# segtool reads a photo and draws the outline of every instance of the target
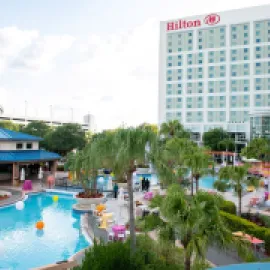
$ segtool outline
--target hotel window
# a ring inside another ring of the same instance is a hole
[[[32,143],[27,143],[26,145],[26,149],[32,149],[33,147]]]
[[[16,146],[17,151],[18,150],[23,149],[23,144],[21,143],[17,143]]]

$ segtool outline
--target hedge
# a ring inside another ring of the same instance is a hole
[[[246,233],[254,236],[265,241],[265,249],[268,255],[269,253],[270,255],[270,229],[268,228],[259,226],[253,223],[235,215],[221,211],[220,212],[221,216],[224,218],[226,223],[230,229],[234,232],[238,231],[242,231]]]
[[[236,214],[236,206],[233,202],[229,201],[225,201],[227,200],[223,201],[221,207],[220,205],[220,210],[221,210],[228,213],[232,214]]]

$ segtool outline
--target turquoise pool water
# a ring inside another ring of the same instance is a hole
[[[269,270],[270,268],[270,263],[248,263],[250,264],[245,264],[231,265],[220,267],[215,268],[215,269],[220,270]]]
[[[210,175],[206,176],[205,176],[199,179],[199,186],[202,188],[210,189],[214,189],[213,185],[214,183],[217,179],[217,177],[214,177]]]
[[[90,245],[80,231],[80,215],[72,211],[72,206],[75,201],[71,195],[55,194],[59,196],[59,201],[55,203],[52,199],[53,194],[47,193],[42,193],[34,195],[30,195],[25,202],[25,208],[19,212],[14,205],[4,208],[0,208],[0,269],[11,269],[26,270],[32,268],[67,259],[75,253]],[[35,225],[38,220],[44,220],[45,226],[44,231],[37,231]]]

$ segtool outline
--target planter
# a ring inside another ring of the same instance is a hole
[[[78,202],[79,205],[87,206],[91,207],[90,206],[94,204],[95,205],[96,205],[100,204],[104,202],[104,197],[100,197],[102,198],[76,198]]]
[[[9,198],[9,196],[10,198],[12,194],[11,193],[6,191],[1,191],[0,189],[0,200],[4,200]]]

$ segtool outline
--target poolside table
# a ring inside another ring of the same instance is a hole
[[[114,225],[112,228],[113,233],[114,231],[114,236],[115,240],[121,240],[119,236],[119,235],[124,234],[125,236],[126,230],[126,229],[124,225]]]
[[[144,199],[147,200],[151,200],[153,197],[153,192],[146,192],[144,195]]]
[[[32,190],[32,181],[30,180],[25,180],[23,184],[23,187],[22,187],[24,191],[28,191]]]

